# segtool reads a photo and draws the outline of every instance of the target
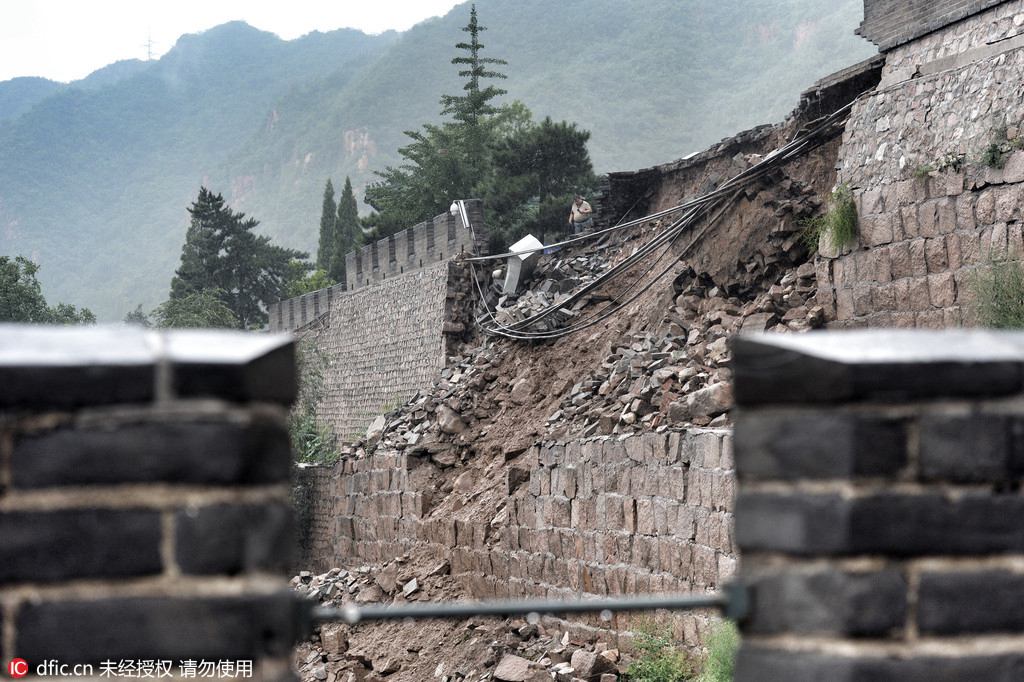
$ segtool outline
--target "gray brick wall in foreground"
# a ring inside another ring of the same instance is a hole
[[[744,623],[736,682],[963,680],[1006,682],[1021,679],[1024,662],[1024,623],[1019,606],[1024,596],[1024,498],[1018,490],[1024,467],[1024,333],[875,331],[814,333],[792,337],[741,337],[734,341],[736,398],[735,452],[738,486],[736,539],[743,558],[742,578],[751,590],[751,613]]]
[[[128,327],[57,328],[0,325],[0,660],[25,659],[33,676],[45,660],[62,665],[92,665],[92,679],[102,679],[101,665],[143,661],[161,661],[173,675],[182,675],[181,661],[249,661],[253,680],[292,680],[288,658],[297,636],[296,603],[284,580],[294,542],[289,501],[290,446],[286,426],[287,408],[295,394],[294,352],[290,338],[239,332],[145,331]]]

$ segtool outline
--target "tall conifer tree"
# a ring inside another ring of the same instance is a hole
[[[227,207],[222,196],[202,187],[196,200],[188,210],[192,217],[182,251],[181,264],[171,282],[170,301],[180,301],[199,293],[214,293],[233,313],[242,328],[251,328],[267,321],[265,306],[282,298],[293,272],[290,261],[305,259],[308,254],[274,245],[268,236],[254,233],[257,221]]]
[[[329,270],[330,277],[339,282],[344,282],[346,277],[345,266],[345,255],[359,245],[361,233],[357,202],[353,190],[350,178],[346,176],[345,182],[342,193],[338,200],[334,234],[335,238],[333,249],[333,256]]]
[[[334,190],[331,180],[328,179],[324,190],[316,265],[318,269],[329,270],[333,259],[333,251],[336,240],[335,236],[336,230],[336,215],[338,207],[335,203]]]

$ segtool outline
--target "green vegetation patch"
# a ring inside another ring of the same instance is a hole
[[[856,242],[858,220],[856,207],[851,190],[846,183],[836,186],[831,195],[828,209],[824,215],[809,219],[804,222],[803,239],[808,248],[814,251],[818,249],[823,238],[828,238],[837,249],[849,246]]]
[[[1024,328],[1024,267],[1019,261],[995,260],[989,264],[975,271],[970,282],[970,287],[974,296],[977,321],[982,326],[1000,329],[1017,329]]]

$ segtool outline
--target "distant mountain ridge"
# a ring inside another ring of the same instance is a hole
[[[89,306],[102,318],[118,319],[140,302],[149,307],[165,298],[189,218],[185,210],[203,182],[262,223],[261,229],[286,246],[314,250],[324,181],[350,175],[359,195],[375,171],[397,161],[396,149],[406,141],[401,132],[437,118],[439,95],[456,92],[461,83],[450,61],[468,15],[468,3],[404,32],[370,36],[350,29],[313,34],[288,42],[238,21],[184,37],[160,61],[120,61],[67,86],[38,78],[0,82],[0,255],[21,254],[38,259],[47,297]],[[744,128],[779,119],[796,104],[797,94],[819,77],[870,55],[874,48],[851,33],[860,20],[860,0],[720,0],[622,2],[618,0],[478,0],[486,54],[505,58],[509,98],[521,99],[538,115],[573,120],[592,132],[591,152],[599,171],[635,168],[671,160]]]

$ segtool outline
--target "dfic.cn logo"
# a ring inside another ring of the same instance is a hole
[[[29,671],[29,664],[24,659],[16,658],[10,661],[8,665],[8,672],[11,677],[16,678],[21,678],[27,675]]]

